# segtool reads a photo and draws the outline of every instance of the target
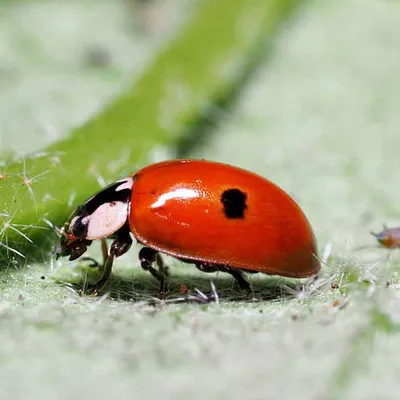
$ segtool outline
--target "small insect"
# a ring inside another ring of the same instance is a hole
[[[387,248],[391,249],[400,248],[400,227],[393,228],[389,228],[385,225],[383,225],[383,229],[382,231],[378,233],[370,232],[373,236],[375,236],[380,245]]]
[[[69,256],[69,260],[74,260],[82,256],[93,241],[101,239],[104,260],[100,268],[103,273],[102,278],[89,290],[93,292],[100,291],[110,277],[114,260],[128,251],[132,243],[131,233],[144,246],[139,252],[139,259],[142,268],[150,272],[160,283],[160,294],[165,293],[168,270],[159,253],[167,254],[187,263],[193,263],[200,270],[206,272],[222,271],[231,274],[243,289],[251,293],[251,287],[242,272],[261,272],[267,274],[299,278],[315,275],[321,267],[317,256],[316,241],[310,224],[300,208],[290,196],[277,186],[261,176],[234,166],[203,160],[172,160],[151,165],[128,177],[111,184],[90,198],[75,210],[61,230],[61,240],[56,252],[60,256]],[[109,250],[106,243],[107,238],[114,239]]]

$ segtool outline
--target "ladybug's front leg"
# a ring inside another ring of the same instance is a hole
[[[103,288],[108,281],[111,275],[113,263],[115,258],[120,256],[124,254],[128,251],[132,244],[132,240],[129,233],[128,229],[124,227],[119,230],[116,234],[116,237],[112,244],[110,248],[109,254],[107,256],[107,247],[103,245],[102,247],[103,251],[103,256],[107,257],[102,268],[103,274],[100,280],[94,285],[89,286],[88,289],[91,293],[96,294]]]
[[[100,272],[104,272],[104,267],[107,261],[108,257],[108,248],[107,243],[105,238],[101,239],[101,247],[103,259],[103,263],[101,264],[91,257],[82,257],[81,260],[84,261],[89,261],[93,262],[88,266],[95,268],[98,268]]]
[[[169,276],[168,267],[164,265],[163,261],[160,255],[157,251],[147,247],[145,247],[140,250],[139,255],[139,260],[143,269],[150,272],[160,283],[160,287],[159,292],[160,297],[163,297],[167,291],[167,285],[166,278]],[[152,265],[155,261],[158,265],[158,269],[155,269]]]

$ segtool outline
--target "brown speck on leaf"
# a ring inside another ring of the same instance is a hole
[[[348,299],[343,297],[344,298],[339,298],[334,300],[331,305],[331,309],[341,310],[345,308],[348,304]]]
[[[332,304],[332,307],[338,307],[340,303],[341,302],[337,299],[335,299]]]

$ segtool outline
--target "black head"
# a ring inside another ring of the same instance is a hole
[[[91,243],[92,241],[87,239],[87,233],[89,217],[85,211],[84,207],[78,207],[73,213],[61,230],[60,244],[56,248],[57,257],[62,256],[68,256],[71,261],[76,259],[86,252],[87,248]]]

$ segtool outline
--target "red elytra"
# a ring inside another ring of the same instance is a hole
[[[216,264],[222,264],[245,269],[291,277],[307,277],[318,272],[320,265],[315,255],[317,251],[313,232],[307,219],[297,204],[280,188],[264,178],[242,169],[228,165],[207,161],[183,160],[159,163],[143,169],[134,175],[129,221],[130,228],[137,240],[149,247],[176,257]],[[225,213],[222,195],[233,188],[244,194],[244,212],[230,217]]]
[[[157,252],[165,253],[187,262],[191,262],[206,272],[220,270],[231,273],[238,280],[242,287],[247,288],[244,279],[240,276],[241,270],[299,278],[315,275],[320,269],[315,239],[312,229],[305,215],[293,199],[275,184],[260,176],[240,168],[220,163],[201,160],[172,160],[151,165],[140,170],[130,177],[108,186],[77,209],[65,226],[58,254],[70,255],[70,259],[77,259],[95,239],[115,238],[109,253],[104,252],[106,271],[101,281],[102,286],[108,279],[114,257],[118,257],[130,248],[129,230],[139,242],[146,246],[139,254],[141,265],[164,283],[162,276],[164,270]],[[153,262],[160,264],[158,273],[152,266]]]

